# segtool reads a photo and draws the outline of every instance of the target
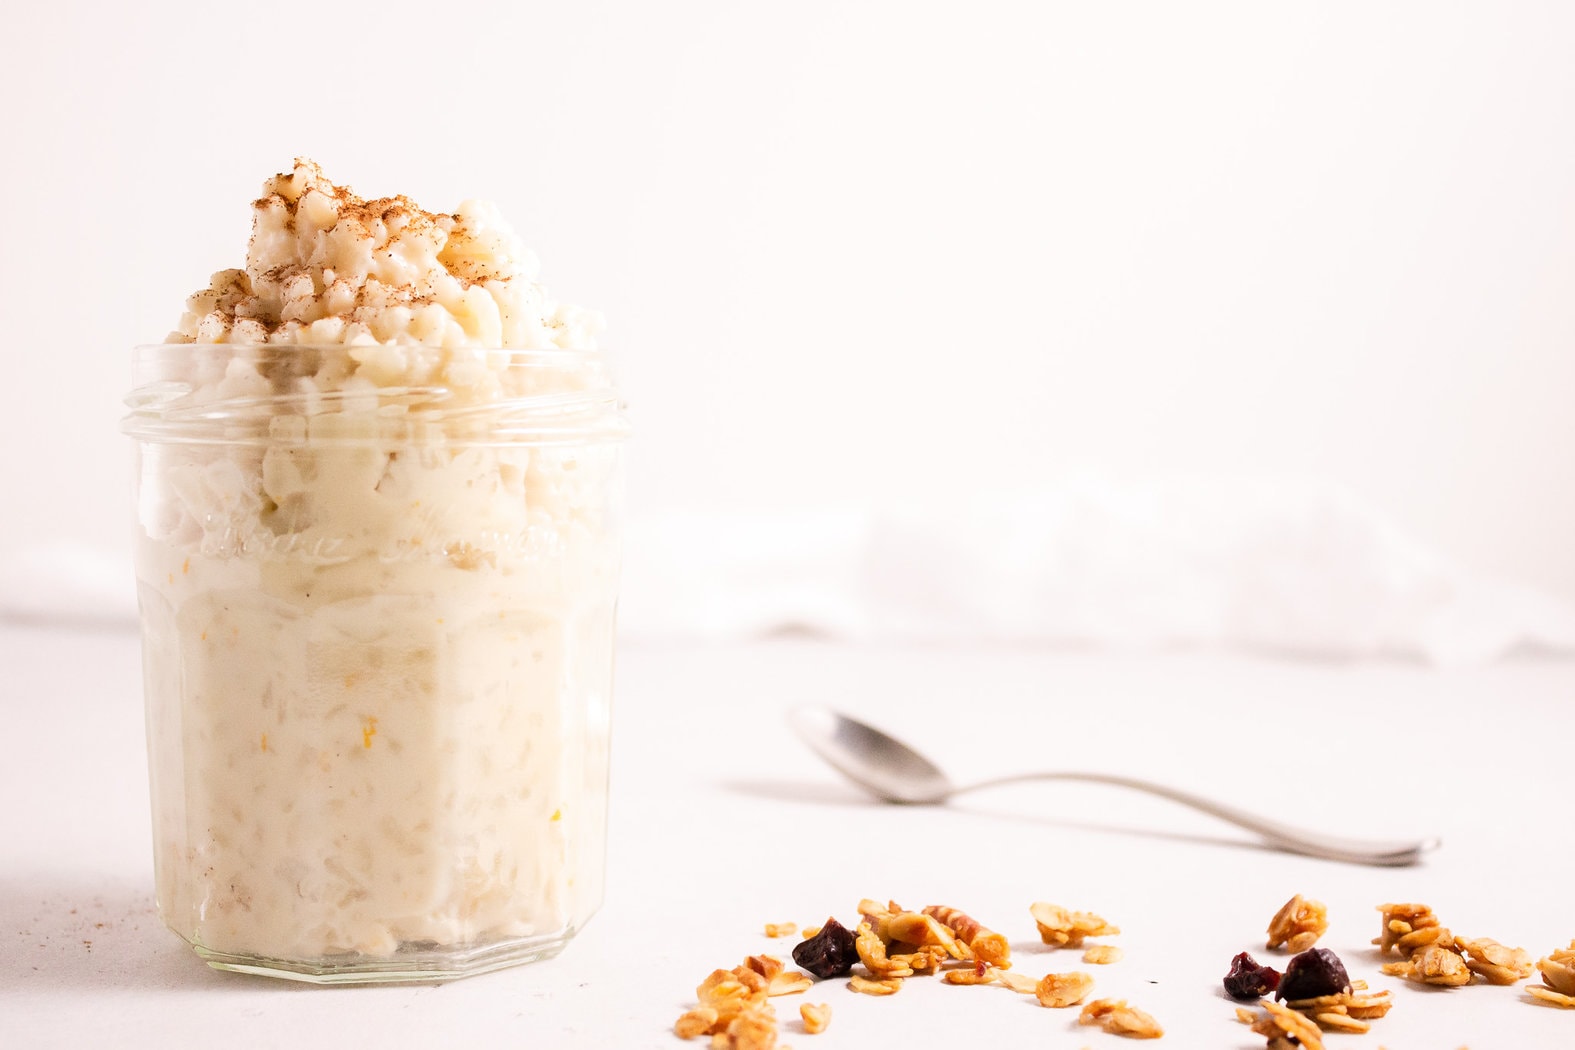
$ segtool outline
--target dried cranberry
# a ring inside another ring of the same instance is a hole
[[[1242,952],[1233,958],[1230,970],[1224,979],[1224,987],[1228,994],[1238,1000],[1257,999],[1274,991],[1280,985],[1281,975],[1271,967],[1259,965],[1248,952]]]
[[[1314,948],[1293,957],[1288,963],[1276,994],[1277,1000],[1300,1000],[1341,993],[1350,987],[1350,980],[1341,960],[1330,949]]]
[[[798,944],[792,951],[792,957],[795,963],[818,978],[824,979],[846,975],[858,960],[855,935],[832,917],[826,920],[819,933],[815,936]]]

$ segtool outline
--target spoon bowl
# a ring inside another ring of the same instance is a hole
[[[905,804],[932,804],[946,801],[957,789],[937,765],[912,748],[893,737],[865,723],[825,709],[800,707],[789,712],[789,722],[802,741],[822,759],[849,779],[884,801]]]
[[[1007,776],[958,787],[945,774],[940,767],[904,742],[860,720],[826,709],[801,706],[789,712],[790,725],[805,744],[832,767],[882,801],[903,804],[939,804],[962,792],[1035,780],[1083,781],[1130,788],[1185,805],[1257,834],[1267,846],[1290,852],[1352,863],[1385,866],[1403,866],[1417,863],[1423,854],[1441,845],[1437,836],[1414,840],[1378,841],[1334,836],[1295,827],[1210,799],[1153,782],[1113,774],[1053,771]]]

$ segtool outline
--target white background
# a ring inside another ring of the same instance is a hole
[[[240,263],[260,181],[304,153],[366,196],[403,192],[438,210],[471,195],[496,199],[543,258],[543,278],[559,296],[604,310],[637,427],[630,492],[636,509],[769,509],[1051,485],[1068,476],[1269,475],[1332,482],[1391,512],[1408,532],[1468,564],[1575,595],[1575,352],[1575,62],[1575,7],[1565,4],[999,4],[840,3],[125,5],[65,1],[8,5],[0,50],[0,191],[6,203],[0,262],[8,372],[0,421],[0,555],[64,537],[121,552],[128,546],[128,451],[115,429],[131,345],[161,339],[211,271]]]

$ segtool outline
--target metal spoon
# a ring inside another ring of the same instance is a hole
[[[1139,779],[1103,773],[1045,772],[1004,776],[960,787],[954,786],[940,768],[912,748],[868,724],[829,710],[802,706],[791,711],[788,719],[799,736],[815,753],[848,778],[886,802],[912,804],[939,804],[958,794],[1013,783],[1040,780],[1080,781],[1120,786],[1152,794],[1188,806],[1258,834],[1271,847],[1295,853],[1354,863],[1384,866],[1403,866],[1417,863],[1423,853],[1439,847],[1437,836],[1414,841],[1377,841],[1337,837],[1288,826],[1197,795]]]

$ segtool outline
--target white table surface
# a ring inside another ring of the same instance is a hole
[[[1240,949],[1283,967],[1284,957],[1260,951],[1269,915],[1295,891],[1327,901],[1333,926],[1322,942],[1375,987],[1394,988],[1395,1008],[1368,1036],[1329,1036],[1331,1047],[1431,1050],[1575,1046],[1575,1013],[1538,1005],[1519,986],[1421,989],[1377,974],[1375,905],[1390,899],[1429,902],[1453,929],[1546,953],[1575,937],[1575,843],[1571,814],[1571,742],[1575,740],[1575,662],[1525,660],[1448,672],[1384,663],[1337,665],[1238,655],[989,649],[900,650],[781,640],[735,647],[625,646],[619,662],[608,903],[560,959],[447,984],[328,989],[210,971],[154,915],[137,645],[131,634],[0,626],[0,701],[11,745],[0,769],[0,1047],[533,1047],[683,1048],[669,1028],[709,970],[793,945],[762,936],[765,921],[851,920],[862,896],[961,906],[1012,937],[1020,971],[1091,970],[1098,995],[1126,997],[1166,1025],[1164,1046],[1229,1048],[1263,1045],[1234,1019],[1219,979]],[[1143,773],[1320,827],[1373,836],[1440,833],[1446,845],[1419,868],[1360,868],[1250,848],[1238,832],[1160,801],[1107,788],[1042,784],[990,791],[942,809],[868,805],[784,732],[783,711],[804,700],[840,706],[900,728],[959,777],[1059,766]],[[808,998],[834,1006],[830,1030],[804,1035],[793,998],[777,999],[785,1042],[803,1050],[880,1046],[1117,1047],[1131,1045],[999,988],[953,988],[918,978],[889,1000],[854,995],[838,980],[817,985]],[[1026,907],[1040,899],[1098,912],[1122,927],[1123,962],[1100,968],[1040,947]]]

